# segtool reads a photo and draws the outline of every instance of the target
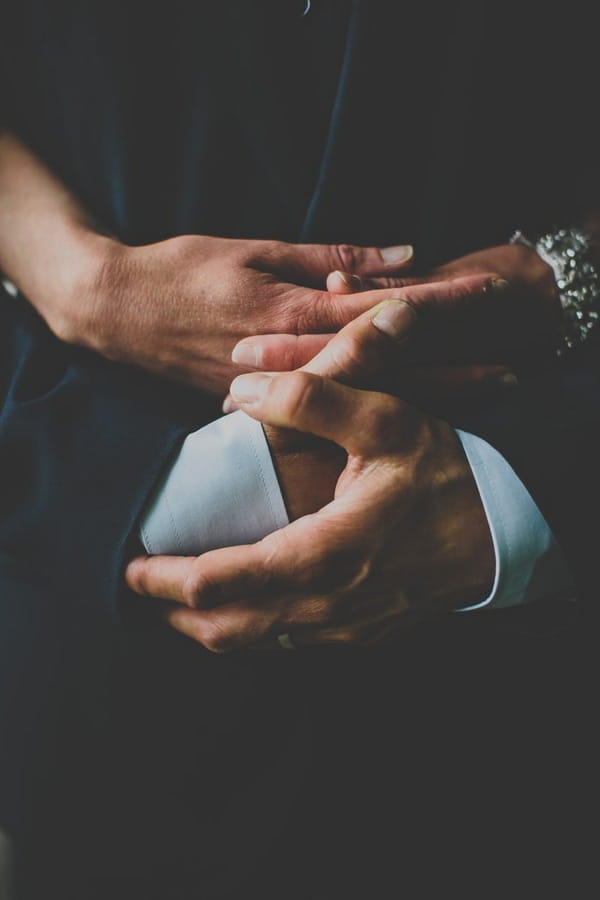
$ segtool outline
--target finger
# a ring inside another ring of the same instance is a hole
[[[126,571],[126,581],[130,588],[138,594],[172,602],[188,609],[205,611],[214,607],[258,595],[262,603],[266,597],[281,595],[289,591],[303,591],[323,570],[322,560],[326,551],[322,542],[316,541],[312,532],[315,516],[308,516],[294,522],[254,544],[229,547],[211,551],[197,557],[139,557],[130,563]],[[301,560],[298,551],[300,545],[303,551]],[[193,621],[188,618],[179,621]]]
[[[225,654],[261,642],[276,644],[275,640],[267,641],[268,636],[277,630],[277,613],[263,602],[252,607],[245,607],[239,604],[234,604],[207,611],[201,611],[175,605],[168,605],[162,610],[162,614],[167,623],[176,630],[199,643],[212,653]]]
[[[293,627],[293,643],[298,647],[336,643],[357,644],[373,642],[374,636],[389,627],[390,616],[387,610],[384,618],[380,615],[372,620],[368,617],[356,617],[352,623],[340,625],[320,626],[301,624],[307,618],[301,615],[296,622],[284,612],[290,601],[287,597],[278,597],[276,602],[262,596],[247,602],[238,602],[207,610],[194,610],[182,606],[167,604],[161,609],[161,615],[171,627],[201,644],[211,652],[226,653],[247,648],[268,651],[279,651],[283,649],[276,636]],[[323,598],[306,596],[302,602],[308,609],[322,605]]]
[[[222,412],[226,415],[233,412],[237,411],[239,408],[229,393],[228,393],[223,402],[222,407]]]
[[[409,268],[413,259],[414,251],[412,245],[397,245],[383,248],[358,246],[349,244],[296,244],[280,242],[264,242],[261,253],[253,263],[255,267],[268,270],[296,283],[318,286],[322,285],[331,271],[338,270],[361,276],[393,274]]]
[[[371,376],[385,372],[397,359],[396,351],[399,344],[406,340],[417,325],[417,313],[413,305],[401,299],[393,299],[384,301],[349,323],[323,347],[321,351],[304,365],[304,370],[315,374],[328,376],[344,383],[365,384]]]
[[[281,333],[296,335],[336,333],[351,321],[381,301],[399,295],[398,291],[368,291],[351,294],[338,294],[315,290],[309,290],[291,285],[284,285],[280,294],[275,301],[278,305],[274,314],[276,328],[270,321],[271,328],[264,328],[264,334]]]
[[[343,328],[343,342],[338,334],[335,344],[326,357],[316,360],[311,370],[317,373],[325,372],[332,377],[341,378],[347,366],[344,357],[353,356],[352,376],[360,374],[374,354],[378,354],[388,342],[380,336],[385,330],[374,331],[367,325],[379,309],[374,309],[375,298],[382,300],[382,292],[360,294],[354,298],[358,303],[342,305],[344,321],[338,320]],[[247,337],[238,342],[232,352],[232,361],[244,367],[273,371],[290,371],[306,364],[317,356],[329,343],[335,335],[330,334],[269,334]],[[395,340],[400,340],[407,336],[416,319],[414,311],[403,312],[399,305],[394,328]],[[360,346],[353,346],[353,339],[365,342]],[[345,348],[343,362],[340,358],[341,348]],[[229,401],[227,412],[232,407]],[[359,355],[362,361],[359,367]],[[334,364],[334,356],[338,363]]]
[[[234,361],[244,366],[274,371],[287,370],[303,365],[318,352],[318,356],[310,365],[310,371],[327,374],[339,380],[354,381],[366,374],[383,371],[387,364],[396,365],[400,362],[392,342],[404,342],[410,336],[412,345],[415,333],[423,338],[416,342],[412,355],[413,360],[422,355],[428,360],[440,352],[440,342],[448,356],[459,355],[460,347],[444,343],[452,322],[460,340],[464,309],[478,300],[493,287],[496,294],[499,284],[505,289],[506,283],[490,275],[478,275],[446,281],[415,285],[399,290],[367,291],[342,297],[322,292],[313,292],[307,303],[304,291],[291,288],[287,295],[293,304],[293,313],[286,325],[297,334],[278,335],[266,334],[243,339],[234,350]],[[402,301],[419,314],[418,318],[397,302],[386,309],[374,306],[388,300]],[[337,332],[340,328],[345,329],[331,342],[329,332]],[[368,324],[380,312],[375,324],[377,331]],[[320,356],[324,346],[326,356]]]
[[[476,307],[479,311],[479,317],[489,311],[490,303],[502,308],[508,286],[507,282],[492,275],[477,274],[443,282],[430,282],[401,289],[364,292],[345,298],[346,303],[358,299],[372,303],[372,309],[362,313],[342,329],[306,367],[310,371],[347,381],[413,361],[436,358],[438,362],[462,360],[466,350],[472,359],[474,351],[466,327]],[[397,343],[405,344],[401,358],[397,351]],[[480,350],[485,357],[486,348]],[[490,347],[494,344],[490,336]]]
[[[396,448],[403,407],[400,401],[386,394],[360,391],[304,371],[281,374],[253,373],[239,376],[232,382],[230,389],[233,399],[246,413],[259,420],[272,425],[294,429],[333,441],[353,455],[367,457],[373,453],[382,455]]]
[[[273,334],[249,337],[242,339],[234,348],[232,354],[232,361],[247,368],[263,369],[270,371],[288,371],[298,368],[306,363],[322,350],[333,336],[333,334],[308,334],[302,335],[280,334]]]
[[[125,571],[125,579],[131,590],[140,595],[173,602],[194,607],[201,582],[203,587],[203,597],[216,596],[214,585],[204,584],[202,571],[198,561],[201,557],[161,556],[140,556],[130,562]]]
[[[401,288],[417,284],[421,284],[436,280],[440,280],[439,277],[402,275],[375,277],[360,277],[338,270],[328,274],[326,281],[326,289],[332,293],[342,294],[355,293],[361,291],[394,288]]]
[[[366,284],[371,279],[364,279],[359,276],[337,270],[328,274],[326,281],[326,290],[332,293],[349,294],[359,292],[367,288]]]
[[[252,645],[252,649],[271,651],[283,649],[276,636],[283,633],[288,636],[295,650],[304,647],[336,643],[358,646],[366,646],[388,639],[402,629],[414,624],[422,615],[415,612],[398,582],[396,573],[392,590],[388,592],[383,585],[378,585],[375,598],[373,586],[341,593],[336,596],[313,594],[309,591],[301,596],[290,595],[277,599],[279,612],[270,629],[270,637]],[[264,603],[263,597],[253,597],[248,606],[260,609]],[[234,607],[222,608],[225,613]]]
[[[302,517],[254,544],[213,550],[193,559],[185,576],[185,584],[175,588],[165,583],[165,573],[161,585],[152,584],[149,578],[128,579],[132,587],[140,593],[150,593],[158,587],[160,594],[169,596],[184,608],[204,612],[233,607],[240,603],[245,609],[260,608],[279,633],[304,625],[317,626],[330,623],[337,612],[356,616],[350,595],[365,576],[365,537],[377,529],[381,516],[398,510],[398,495],[390,497],[387,485],[370,486],[368,505],[361,502],[361,517],[348,516],[348,504],[357,504],[355,492],[349,492],[344,503],[339,498],[314,514]],[[369,597],[365,607],[371,620],[377,614],[378,598]],[[344,595],[344,609],[336,608],[332,598]],[[181,569],[170,568],[175,578],[181,580]],[[186,617],[178,621],[192,622],[192,618]],[[348,524],[351,517],[355,527]],[[394,579],[393,591],[398,588]]]
[[[262,639],[251,645],[250,649],[265,652],[285,652],[290,649],[300,650],[305,647],[323,646],[330,644],[362,645],[368,643],[363,637],[364,630],[348,626],[349,627],[315,628],[294,628],[293,633],[289,633],[289,639],[293,646],[291,648],[282,646],[277,639],[277,634]]]

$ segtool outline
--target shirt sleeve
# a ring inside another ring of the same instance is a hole
[[[514,606],[551,596],[560,596],[573,592],[573,580],[562,552],[542,514],[527,490],[503,456],[484,440],[467,432],[456,430],[472,470],[487,518],[495,551],[496,571],[491,594],[480,603],[467,607],[463,611],[487,607],[500,608]]]
[[[153,554],[194,555],[219,547],[254,542],[289,522],[265,436],[260,423],[237,411],[189,435],[172,467],[157,488],[142,519],[140,536],[147,552]],[[563,555],[542,515],[524,486],[504,458],[484,440],[466,432],[457,431],[474,476],[488,520],[496,556],[496,572],[491,594],[480,603],[464,609],[498,608],[516,605],[570,589],[571,579]]]
[[[251,543],[286,525],[289,521],[266,439],[261,424],[239,410],[216,421],[187,436],[176,460],[157,488],[142,519],[140,536],[147,553],[154,554],[194,555],[219,547]]]

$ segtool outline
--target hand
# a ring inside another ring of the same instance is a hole
[[[413,256],[411,247],[362,248],[345,245],[295,245],[272,241],[231,240],[186,235],[143,247],[129,247],[102,233],[69,189],[16,136],[0,135],[0,270],[29,300],[59,339],[91,348],[112,359],[130,363],[217,393],[224,393],[232,377],[242,370],[230,361],[231,348],[243,335],[285,331],[296,333],[334,331],[370,305],[367,298],[333,296],[322,290],[329,270],[343,267],[367,277],[401,272]]]
[[[278,633],[291,631],[296,642],[309,644],[337,642],[363,644],[384,640],[414,621],[483,599],[489,593],[494,573],[494,553],[487,523],[471,471],[455,433],[449,426],[388,395],[355,390],[323,376],[304,371],[280,375],[252,374],[238,377],[231,388],[236,401],[249,415],[275,426],[321,437],[342,447],[349,454],[331,504],[252,545],[212,551],[196,558],[170,557],[140,558],[131,562],[125,574],[129,585],[137,593],[171,601],[164,609],[165,618],[174,627],[215,652],[225,652],[270,639]],[[353,363],[364,372],[395,350],[391,338],[372,325],[373,317],[392,306],[399,313],[404,304],[391,302],[365,314],[342,330],[311,364],[311,369],[348,372]]]
[[[232,346],[244,335],[281,331],[298,333],[335,331],[372,304],[369,296],[342,297],[320,290],[331,267],[345,261],[365,275],[401,271],[411,253],[405,247],[383,249],[319,245],[295,245],[272,241],[250,241],[185,235],[142,247],[131,247],[103,239],[101,264],[84,297],[71,305],[72,315],[66,317],[60,337],[89,346],[114,360],[130,363],[217,394],[224,394],[233,376],[243,370],[231,362]]]
[[[377,388],[417,403],[438,403],[456,397],[473,396],[515,386],[517,378],[509,366],[494,364],[461,364],[456,361],[477,355],[470,345],[470,318],[489,320],[487,343],[478,350],[482,359],[492,355],[491,344],[497,331],[496,322],[508,316],[506,308],[514,294],[510,284],[494,275],[474,274],[443,281],[365,292],[362,296],[373,301],[402,300],[405,304],[404,314],[393,325],[391,334],[396,343],[387,347],[383,357],[370,360],[368,370],[348,360],[347,372],[337,371],[336,379],[363,388]],[[244,339],[233,349],[233,360],[258,368],[276,371],[298,368],[312,358],[331,341],[331,335],[282,335],[256,336]],[[227,413],[238,407],[229,395],[222,406]],[[424,365],[414,364],[416,359],[432,360]],[[364,356],[362,347],[356,346],[355,355]],[[439,359],[451,360],[450,364],[440,365]]]
[[[515,365],[522,367],[525,360],[536,363],[539,356],[553,351],[560,331],[560,310],[552,271],[532,249],[519,245],[504,245],[469,255],[425,273],[363,278],[340,271],[330,273],[326,282],[329,292],[348,295],[367,289],[372,303],[391,296],[400,296],[410,301],[419,312],[419,326],[397,355],[396,370],[421,362],[465,364],[459,369],[432,371],[429,366],[411,374],[414,385],[422,383],[430,393],[438,390],[449,391],[448,377],[458,389],[492,383],[501,373],[497,366],[512,369]],[[276,371],[289,370],[303,365],[323,347],[332,335],[279,335],[254,336],[243,340],[234,348],[233,360],[258,369]],[[434,282],[447,284],[447,292],[424,293],[419,286]],[[463,278],[476,275],[489,277],[465,282]],[[483,363],[495,363],[494,369],[482,368]],[[387,389],[396,390],[394,383],[387,383]]]
[[[358,290],[400,288],[431,282],[452,281],[457,278],[494,272],[496,277],[508,283],[502,303],[496,310],[477,309],[473,303],[476,297],[457,303],[451,295],[440,301],[441,306],[449,305],[451,316],[458,318],[466,314],[469,320],[458,323],[464,330],[464,337],[473,355],[488,347],[496,347],[499,361],[510,359],[524,352],[530,356],[538,350],[554,350],[561,327],[561,311],[554,274],[533,248],[518,244],[504,244],[473,253],[434,268],[427,272],[364,278],[340,271],[331,273],[327,280],[327,289],[334,293],[354,293]]]

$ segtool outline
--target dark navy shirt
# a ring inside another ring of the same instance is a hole
[[[311,152],[304,154],[301,190],[307,204],[316,179],[344,49],[349,5],[348,0],[318,0],[304,17],[305,0],[248,4],[225,4],[176,0],[170,3],[94,2],[28,0],[6,4],[0,36],[0,122],[19,133],[60,175],[104,226],[129,242],[143,242],[185,232],[246,236],[293,236],[298,226],[274,191],[271,174],[254,153],[239,117],[239,79],[253,83],[252,55],[266,57],[260,46],[271,49],[270,74],[274,92],[281,81],[289,91],[289,116],[301,115],[311,134]],[[256,108],[261,109],[262,81],[255,86]],[[249,63],[240,62],[236,40]],[[244,15],[249,16],[252,33],[245,29]]]

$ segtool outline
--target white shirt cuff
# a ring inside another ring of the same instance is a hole
[[[500,608],[513,606],[550,596],[566,594],[571,591],[573,582],[564,557],[537,505],[511,467],[497,451],[482,439],[464,431],[457,431],[474,476],[488,521],[496,557],[496,575],[490,595],[480,603],[466,607],[462,611],[491,607]]]
[[[214,548],[256,542],[269,533],[285,526],[289,521],[265,436],[261,424],[239,411],[222,418],[189,435],[184,442],[178,457],[157,488],[142,518],[140,537],[148,554],[196,555]]]
[[[196,555],[219,547],[251,543],[286,525],[289,521],[262,426],[242,412],[236,412],[212,423],[187,437],[175,462],[155,491],[142,519],[140,537],[147,552],[151,554]],[[496,569],[493,587],[488,598],[464,610],[508,607],[570,590],[572,580],[562,553],[540,511],[524,486],[505,459],[484,440],[466,432],[457,431],[474,476],[488,521],[495,553]]]

